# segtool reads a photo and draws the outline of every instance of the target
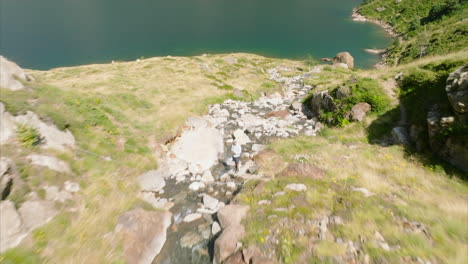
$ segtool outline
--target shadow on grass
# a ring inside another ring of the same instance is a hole
[[[425,143],[425,147],[419,151],[412,145],[405,145],[405,156],[408,160],[412,160],[422,164],[426,167],[430,168],[434,171],[446,174],[449,178],[455,177],[468,182],[468,174],[462,171],[453,165],[441,158],[438,153],[431,150],[427,141],[428,136],[426,131],[424,135],[420,135],[424,138]],[[369,125],[366,129],[368,142],[371,144],[377,144],[383,146],[388,146],[393,144],[392,134],[391,136],[392,129],[398,125],[400,114],[399,108],[397,107],[388,111],[380,116]]]

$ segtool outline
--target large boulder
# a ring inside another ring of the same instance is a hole
[[[219,130],[208,128],[204,128],[199,128],[184,132],[174,145],[172,149],[173,154],[178,158],[186,162],[190,165],[197,165],[200,171],[205,171],[209,169],[218,162],[218,156],[224,152],[224,146],[223,137]]]
[[[4,57],[0,55],[0,88],[3,88],[15,91],[18,90],[24,89],[25,87],[23,83],[31,80],[31,78],[26,74],[24,70],[20,68],[17,64],[13,62],[8,60]]]
[[[249,206],[243,205],[227,205],[219,210],[217,216],[222,228],[226,228],[230,226],[233,226],[240,225],[241,221],[246,215],[249,209]]]
[[[52,218],[58,214],[58,211],[55,209],[54,202],[50,201],[40,200],[31,200],[23,203],[18,211],[20,214],[23,221],[24,227],[27,232],[29,232],[36,228],[45,224],[51,220]]]
[[[245,228],[241,225],[236,225],[232,226],[227,227],[229,228],[224,229],[220,236],[216,240],[214,244],[214,263],[220,264],[221,263],[233,254],[238,250],[237,244],[245,235]]]
[[[345,118],[346,118],[351,121],[356,121],[360,122],[360,121],[364,120],[364,119],[366,115],[371,109],[371,105],[368,105],[370,104],[364,102],[360,102],[352,107],[350,111],[345,114]]]
[[[468,121],[468,65],[465,65],[449,75],[446,86],[446,92],[450,103],[454,111],[463,123]]]
[[[166,229],[170,226],[172,214],[170,212],[164,211],[149,212],[141,208],[136,208],[119,216],[115,231],[116,233],[121,235],[124,243],[123,248],[123,254],[127,263],[132,264],[150,264],[160,252],[166,240]]]
[[[340,53],[339,53],[332,59],[333,63],[333,65],[345,64],[349,67],[347,68],[354,68],[354,59],[349,52],[342,52]]]
[[[277,173],[277,177],[305,177],[315,179],[319,179],[323,178],[324,174],[324,171],[318,167],[314,165],[305,163],[292,163],[294,164],[289,164],[283,171],[278,174]]]
[[[313,94],[311,102],[311,107],[312,111],[316,114],[320,113],[320,111],[324,110],[329,112],[334,111],[337,109],[336,105],[333,98],[329,93],[328,91],[323,91],[321,92],[317,92]]]
[[[11,248],[16,247],[27,234],[24,229],[22,220],[12,201],[6,200],[4,201],[0,201],[0,253],[1,253]]]

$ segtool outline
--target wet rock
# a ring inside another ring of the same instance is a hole
[[[204,207],[208,209],[213,210],[217,209],[219,204],[219,200],[210,196],[210,195],[205,194],[204,196],[203,194],[203,203]]]
[[[71,173],[71,170],[69,164],[61,160],[51,156],[39,155],[30,155],[26,157],[31,161],[31,163],[34,165],[46,167],[50,169],[58,172],[67,173]]]
[[[285,189],[287,190],[300,192],[308,190],[307,189],[307,187],[303,184],[299,184],[294,183],[286,185]]]
[[[0,253],[1,253],[11,248],[16,247],[27,234],[23,226],[21,218],[14,205],[12,201],[6,200],[4,201],[0,201]]]
[[[345,118],[351,121],[357,121],[359,122],[365,119],[367,113],[371,110],[371,106],[367,103],[362,102],[353,106],[350,111],[345,114]]]
[[[316,166],[311,164],[305,163],[292,163],[294,164],[289,164],[283,171],[276,175],[279,177],[305,177],[315,179],[322,179],[324,175],[324,171]]]
[[[31,77],[28,76],[23,69],[22,69],[15,63],[6,59],[6,58],[0,55],[0,87],[14,91],[19,90],[26,88],[23,82],[31,81]]]
[[[189,223],[199,219],[203,216],[202,215],[198,213],[192,213],[187,215],[186,215],[183,220],[183,222]]]
[[[165,187],[166,183],[163,175],[160,170],[151,170],[139,176],[138,180],[140,187],[142,191],[151,192],[158,192],[162,190]]]
[[[182,248],[192,248],[197,244],[201,242],[203,238],[198,234],[195,232],[189,232],[183,236],[180,240],[180,244]]]
[[[243,205],[226,205],[226,206],[220,209],[217,214],[219,222],[222,228],[224,229],[230,226],[235,226],[240,225],[241,221],[246,215],[249,209],[249,206]]]
[[[221,230],[221,228],[218,222],[213,222],[211,230],[212,235],[214,236],[218,234]]]
[[[123,247],[123,254],[127,263],[150,264],[159,253],[161,250],[166,240],[166,231],[171,223],[172,213],[165,211],[158,211],[152,212],[146,211],[141,208],[136,208],[119,216],[115,231],[115,233],[122,235],[124,244]]]

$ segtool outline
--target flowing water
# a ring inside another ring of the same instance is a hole
[[[0,0],[0,53],[26,68],[41,69],[95,63],[108,63],[113,60],[134,60],[141,57],[198,55],[208,53],[249,52],[273,57],[292,58],[303,58],[309,54],[318,57],[331,57],[342,51],[349,51],[355,58],[357,67],[369,67],[378,61],[379,57],[363,52],[364,48],[386,48],[391,38],[377,25],[352,22],[350,16],[352,9],[360,4],[363,0],[102,0]]]

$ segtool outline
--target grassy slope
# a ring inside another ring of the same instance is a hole
[[[33,148],[18,148],[14,145],[2,146],[2,156],[13,157],[18,164],[21,176],[26,182],[25,192],[33,190],[43,195],[42,187],[53,184],[60,186],[68,179],[80,182],[82,188],[80,199],[74,204],[61,205],[62,214],[45,226],[38,229],[17,250],[13,250],[0,257],[0,262],[14,263],[28,257],[33,260],[38,256],[51,263],[111,263],[120,261],[119,243],[107,234],[113,231],[117,217],[120,213],[140,203],[136,196],[135,178],[143,172],[157,167],[157,154],[161,144],[181,128],[187,117],[202,114],[207,111],[207,104],[222,101],[227,98],[233,98],[232,87],[243,87],[251,99],[258,96],[261,91],[273,91],[278,89],[277,85],[269,80],[264,70],[279,64],[292,67],[304,66],[301,62],[273,59],[247,54],[233,54],[189,58],[179,57],[146,59],[139,62],[127,62],[53,69],[49,71],[29,71],[36,80],[31,90],[13,92],[2,89],[0,101],[4,103],[8,111],[18,114],[33,110],[45,120],[52,121],[60,127],[70,129],[76,137],[78,147],[76,151],[61,153]],[[57,156],[69,162],[75,175],[59,174],[33,167],[26,161],[25,156],[33,151]],[[203,71],[199,63],[207,63],[213,72]],[[237,58],[237,63],[232,65],[224,60],[228,57]],[[14,200],[19,205],[24,199],[20,193]],[[111,162],[98,158],[96,154],[104,157],[111,156]],[[65,212],[72,207],[78,208],[77,213]]]
[[[396,32],[402,34],[400,41],[395,40],[389,49],[389,53],[388,62],[397,64],[400,63],[406,63],[420,57],[422,50],[422,55],[439,55],[468,48],[468,41],[466,37],[468,30],[468,2],[455,0],[440,0],[406,1],[404,0],[399,2],[392,0],[367,0],[360,6],[360,13],[370,18],[384,21],[392,26]],[[384,11],[378,12],[376,8],[385,7]]]
[[[468,230],[465,224],[468,220],[468,208],[466,204],[468,197],[468,187],[460,174],[445,170],[438,162],[429,161],[424,157],[408,153],[404,148],[398,146],[386,147],[372,144],[375,140],[386,136],[399,117],[398,107],[384,113],[368,117],[364,122],[350,125],[343,128],[324,129],[318,137],[302,137],[271,142],[269,148],[275,152],[274,164],[267,164],[261,169],[268,177],[278,173],[288,163],[308,162],[323,169],[327,172],[323,181],[300,178],[273,178],[261,192],[253,191],[256,182],[250,182],[238,197],[238,201],[250,205],[252,214],[246,220],[248,235],[244,242],[245,246],[254,244],[273,253],[285,263],[315,263],[332,262],[332,256],[344,255],[346,246],[334,242],[333,237],[358,242],[362,237],[365,241],[364,252],[370,256],[372,263],[400,263],[409,261],[403,257],[417,257],[437,263],[466,263],[468,256],[467,252]],[[410,72],[425,65],[451,59],[468,61],[468,52],[464,51],[443,56],[426,57],[408,64],[382,70],[356,71],[347,75],[332,71],[320,76],[325,84],[327,78],[334,80],[329,89],[337,85],[336,79],[343,81],[353,75],[360,77],[370,77],[383,83],[400,72]],[[324,241],[317,240],[318,231],[306,227],[304,221],[320,218],[329,214],[341,216],[345,222],[344,226],[332,225],[329,229],[333,236]],[[271,197],[274,193],[282,191],[287,183],[305,183],[308,188],[307,193],[289,193],[285,196]],[[430,236],[403,231],[404,219],[420,222],[427,227]],[[398,250],[387,252],[372,243],[375,231],[380,232],[390,246],[398,246]],[[350,186],[364,187],[377,194],[367,200],[361,194],[350,190]],[[271,205],[258,205],[257,202],[264,199],[273,201]],[[274,208],[291,208],[286,212],[275,212]],[[301,227],[303,233],[299,233],[297,227]],[[278,244],[270,243],[278,239]]]
[[[136,193],[135,177],[144,171],[156,167],[159,145],[177,132],[188,116],[204,114],[207,104],[233,97],[231,87],[243,87],[254,98],[262,91],[274,90],[279,87],[271,82],[264,70],[277,65],[292,67],[307,67],[300,62],[272,59],[246,54],[233,54],[239,63],[232,65],[225,62],[225,55],[187,58],[154,58],[136,62],[61,68],[45,72],[29,71],[37,80],[33,90],[16,92],[1,90],[1,100],[10,112],[17,113],[33,110],[44,119],[52,121],[62,128],[69,128],[77,139],[79,148],[103,156],[112,156],[113,162],[106,162],[87,152],[51,153],[70,162],[75,173],[74,179],[82,185],[81,199],[65,208],[78,207],[77,213],[64,212],[47,225],[39,229],[17,249],[4,254],[1,258],[15,262],[28,258],[35,264],[38,256],[51,263],[107,263],[120,261],[120,244],[108,235],[114,228],[117,215],[141,202],[130,193]],[[466,245],[468,237],[462,223],[467,220],[465,202],[468,191],[465,183],[449,178],[437,167],[425,165],[416,160],[408,160],[403,149],[397,147],[385,148],[369,144],[368,127],[377,116],[372,116],[364,125],[356,124],[343,130],[337,129],[327,130],[321,137],[292,139],[273,142],[270,147],[279,153],[281,160],[291,162],[297,153],[310,155],[306,162],[314,163],[327,170],[327,178],[320,182],[303,180],[309,187],[305,208],[296,211],[310,219],[320,212],[335,210],[340,213],[348,224],[342,229],[332,230],[333,235],[353,240],[359,234],[369,236],[374,229],[380,230],[390,244],[399,244],[402,249],[398,254],[413,254],[423,257],[430,255],[460,263],[467,258],[458,249]],[[402,71],[433,61],[451,58],[468,59],[467,51],[440,57],[428,57],[410,64],[384,70],[365,71],[326,67],[322,73],[313,76],[305,82],[327,89],[334,87],[353,76],[374,78],[382,82]],[[38,149],[22,149],[18,153],[15,146],[7,146],[2,149],[2,155],[11,156],[21,163],[21,170],[31,189],[38,190],[46,184],[60,184],[70,176],[45,173],[28,166],[23,157],[30,152],[45,152]],[[385,214],[382,208],[389,208],[411,220],[420,221],[428,227],[437,243],[431,244],[419,237],[401,233],[390,214]],[[282,234],[281,246],[276,251],[280,258],[293,261],[309,245],[310,239],[302,237],[299,243],[291,243],[291,233]],[[239,198],[255,207],[255,201],[297,179],[271,180],[265,194],[253,195],[247,187]],[[261,235],[269,230],[263,225],[265,215],[259,215],[257,221],[250,221],[247,243],[262,243]],[[320,257],[344,249],[329,240],[317,246],[315,250]],[[348,191],[351,184],[368,188],[379,195],[365,201],[358,193]],[[344,197],[351,201],[345,206],[335,205],[336,197]],[[359,142],[357,151],[346,147],[345,142]],[[377,127],[377,137],[386,131],[385,122]],[[367,251],[373,257],[380,256],[382,252],[372,248]],[[213,72],[202,71],[200,67],[201,62],[208,64]],[[291,199],[278,200],[278,207],[287,206]],[[290,220],[297,216],[295,211],[283,218]],[[390,260],[395,260],[397,255],[387,256]],[[266,172],[276,168],[263,168]],[[362,230],[371,225],[370,231]]]

